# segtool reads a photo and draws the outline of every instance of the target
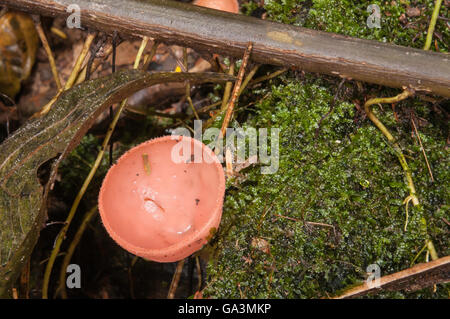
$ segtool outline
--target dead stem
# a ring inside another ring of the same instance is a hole
[[[389,131],[379,119],[375,115],[372,111],[371,106],[375,104],[386,103],[394,103],[399,102],[405,99],[414,95],[414,91],[410,89],[405,89],[402,93],[394,97],[382,98],[373,98],[368,100],[364,105],[365,111],[368,117],[383,134],[388,140],[392,145],[402,167],[405,173],[410,194],[409,198],[411,199],[414,206],[419,205],[419,201],[417,197],[415,187],[413,182],[412,175],[406,160],[403,154],[400,146]]]
[[[69,78],[65,84],[64,88],[60,89],[57,93],[42,109],[42,110],[34,114],[32,118],[42,116],[48,113],[52,106],[60,96],[62,92],[67,90],[71,88],[74,84],[77,78],[80,71],[82,65],[89,51],[93,41],[96,37],[96,33],[89,33],[86,39],[82,50],[69,77]]]
[[[191,85],[190,85],[189,81],[186,81],[186,99],[194,115],[197,120],[200,120],[199,116],[192,101],[191,96],[191,92],[190,94],[191,89]],[[188,59],[187,48],[183,48],[183,61],[185,69],[188,71]]]
[[[432,15],[427,33],[426,41],[423,49],[428,51],[431,45],[433,35],[435,27],[439,13],[442,2],[442,0],[436,0],[434,8]]]
[[[244,80],[239,91],[239,96],[241,95],[258,70],[260,66],[258,65],[256,65],[249,73],[247,76]]]
[[[225,86],[224,92],[222,100],[221,109],[223,111],[226,109],[231,93],[233,83],[231,82],[227,82]],[[228,74],[234,76],[235,66],[234,60],[232,59],[231,58],[230,64],[229,71],[228,69]]]
[[[107,43],[109,44],[106,44],[103,50],[104,50],[104,59],[95,59],[92,64],[91,68],[90,73],[91,74],[97,70],[97,69],[103,61],[109,57],[113,51],[113,46],[111,43]],[[87,69],[88,65],[85,65],[80,72],[78,78],[77,76],[76,84],[78,84],[82,82],[86,79],[87,73]]]
[[[170,299],[174,299],[175,295],[180,279],[183,268],[185,261],[185,259],[184,259],[180,261],[179,261],[177,265],[176,270],[173,276],[171,284],[169,290],[167,298]]]
[[[252,42],[249,42],[243,58],[241,66],[238,74],[238,78],[234,86],[231,100],[228,105],[227,110],[222,124],[221,133],[223,137],[231,119],[234,109],[234,107],[237,102],[239,95],[240,88],[244,77],[245,72],[253,46]]]
[[[250,85],[252,85],[268,80],[276,77],[288,71],[290,69],[286,68],[284,68],[270,74],[263,76],[257,78],[250,82]]]
[[[42,43],[48,57],[49,62],[52,73],[58,90],[62,90],[62,87],[58,71],[57,69],[55,60],[53,54],[44,31],[40,19],[35,23],[36,30]]]
[[[55,27],[51,27],[50,31],[57,36],[64,40],[67,40],[68,37],[67,36],[63,31]]]
[[[60,270],[59,279],[59,284],[55,294],[59,293],[63,299],[67,299],[66,282],[65,283],[66,269],[70,262],[74,252],[80,241],[88,224],[97,211],[97,205],[91,209],[85,214],[81,223],[71,243],[70,244],[66,254],[64,257]]]
[[[85,41],[84,45],[80,54],[78,57],[74,67],[69,78],[65,84],[64,89],[65,90],[67,90],[71,88],[74,84],[76,80],[81,69],[83,63],[86,57],[90,50],[90,48],[97,34],[96,32],[92,33],[89,33]]]
[[[90,50],[90,54],[87,62],[84,69],[86,70],[85,79],[88,80],[91,78],[92,72],[92,67],[96,57],[98,53],[102,48],[105,45],[106,39],[103,35],[94,46],[91,46]]]
[[[197,291],[199,291],[201,290],[202,282],[202,272],[200,262],[200,260],[198,256],[196,256],[195,259],[196,263],[196,267],[198,276],[198,282]]]
[[[143,70],[147,70],[155,55],[158,47],[159,46],[159,42],[158,41],[154,41],[152,48],[149,54],[146,54],[144,58],[144,63]]]
[[[411,118],[411,121],[417,137],[424,156],[427,167],[431,178],[432,182],[434,182],[434,180],[431,168],[424,148],[419,134],[413,118]]]
[[[134,286],[134,282],[132,272],[132,270],[139,258],[139,256],[134,256],[134,257],[128,267],[128,276],[130,295],[131,299],[135,299]]]

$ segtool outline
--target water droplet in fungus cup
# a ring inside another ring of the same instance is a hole
[[[148,141],[133,148],[123,155],[108,172],[103,182],[99,196],[99,209],[102,221],[108,233],[121,247],[134,254],[149,260],[160,262],[174,262],[185,258],[204,246],[212,228],[218,228],[221,219],[225,186],[225,178],[223,168],[213,151],[198,140],[184,136],[165,136]],[[200,160],[186,162],[183,158],[190,158],[193,153],[201,156]]]

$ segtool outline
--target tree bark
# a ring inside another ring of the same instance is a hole
[[[200,50],[238,57],[242,57],[248,42],[253,42],[252,60],[259,63],[296,67],[306,71],[333,75],[396,88],[407,86],[419,91],[425,91],[450,98],[450,55],[426,51],[379,42],[354,38],[271,22],[246,16],[233,14],[166,0],[79,0],[75,2],[81,8],[81,17],[82,27],[89,27],[109,33],[117,31],[121,34],[133,36],[148,36],[169,44],[176,44]],[[0,3],[10,8],[46,16],[61,16],[68,17],[72,12],[66,12],[67,7],[74,3],[74,0],[0,0]]]

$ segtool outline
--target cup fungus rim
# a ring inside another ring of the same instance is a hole
[[[167,135],[149,140],[138,145],[130,149],[119,158],[116,163],[111,166],[103,180],[98,199],[98,204],[101,220],[109,235],[119,245],[126,250],[136,255],[153,260],[158,260],[168,259],[174,254],[183,249],[187,249],[198,243],[202,242],[206,245],[207,237],[210,233],[210,230],[216,228],[217,220],[221,220],[222,214],[225,191],[225,177],[223,168],[215,153],[206,145],[200,141],[189,136],[171,135]],[[179,142],[181,138],[190,140],[202,147],[202,153],[206,152],[218,172],[219,183],[216,195],[219,195],[209,217],[208,221],[197,231],[180,241],[167,247],[156,249],[149,249],[135,245],[126,240],[115,232],[109,223],[107,215],[103,206],[103,198],[106,186],[111,175],[110,173],[116,166],[125,161],[132,152],[152,144],[175,140]]]
[[[202,0],[197,0],[192,3],[195,5],[201,7],[207,8],[224,12],[227,12],[237,14],[239,13],[240,6],[239,5],[239,1],[237,0],[228,0],[228,1],[234,9],[228,10],[217,9],[212,6],[204,5],[199,5],[198,2]]]

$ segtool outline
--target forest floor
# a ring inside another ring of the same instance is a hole
[[[449,173],[449,101],[436,96],[415,96],[395,104],[386,104],[374,108],[378,117],[391,132],[405,155],[414,180],[420,205],[415,206],[405,201],[409,193],[402,168],[391,145],[366,116],[363,105],[369,98],[396,96],[400,90],[290,69],[271,79],[248,86],[240,97],[230,128],[279,128],[279,139],[268,138],[280,148],[276,174],[261,174],[261,165],[251,165],[238,169],[235,177],[228,179],[221,226],[209,244],[185,262],[176,294],[176,298],[189,298],[201,289],[203,298],[327,298],[366,280],[368,266],[377,264],[383,277],[431,259],[429,252],[423,248],[426,241],[431,240],[439,257],[450,255]],[[318,0],[240,1],[242,14],[298,26],[421,49],[424,45],[434,1],[370,1],[381,9],[380,28],[369,28],[367,1]],[[177,263],[164,264],[138,259],[115,244],[104,228],[98,215],[90,222],[71,260],[83,269],[82,289],[68,290],[69,298],[166,298]],[[56,237],[77,193],[95,161],[109,122],[106,111],[60,167],[57,180],[49,198],[48,225],[43,229],[28,266],[17,285],[19,297],[40,298],[45,267]],[[184,83],[155,86],[132,96],[113,136],[113,162],[128,149],[146,140],[170,133],[171,129],[180,126],[193,127],[193,115],[185,96]],[[0,142],[57,93],[45,51],[39,47],[34,67],[17,96],[15,110],[7,116],[0,111]],[[63,39],[54,33],[49,34],[61,78],[66,80],[83,45],[85,32],[69,30],[57,19],[43,21],[49,28],[53,26],[65,32],[69,38]],[[220,128],[223,120],[219,102],[224,94],[224,84],[196,86],[191,93],[197,111],[216,102],[218,107],[199,113],[204,125]],[[61,251],[66,250],[83,219],[83,215],[97,205],[98,192],[110,164],[108,150],[81,203]],[[449,1],[443,1],[430,50],[447,53],[450,40]],[[149,69],[153,71],[173,71],[183,55],[183,48],[161,44]],[[385,292],[372,296],[376,298],[450,298],[450,284],[444,284],[411,292],[405,291]],[[126,41],[117,47],[117,68],[131,68],[141,41]],[[189,70],[205,71],[210,68],[198,53],[188,49]],[[61,260],[58,256],[50,282],[51,295],[55,293]],[[110,56],[92,76],[96,77],[110,73],[112,61]],[[254,78],[270,75],[280,69],[270,66],[260,66]],[[221,58],[225,67],[242,62]],[[199,273],[196,263],[197,259],[201,265]],[[256,66],[250,61],[249,70]]]

